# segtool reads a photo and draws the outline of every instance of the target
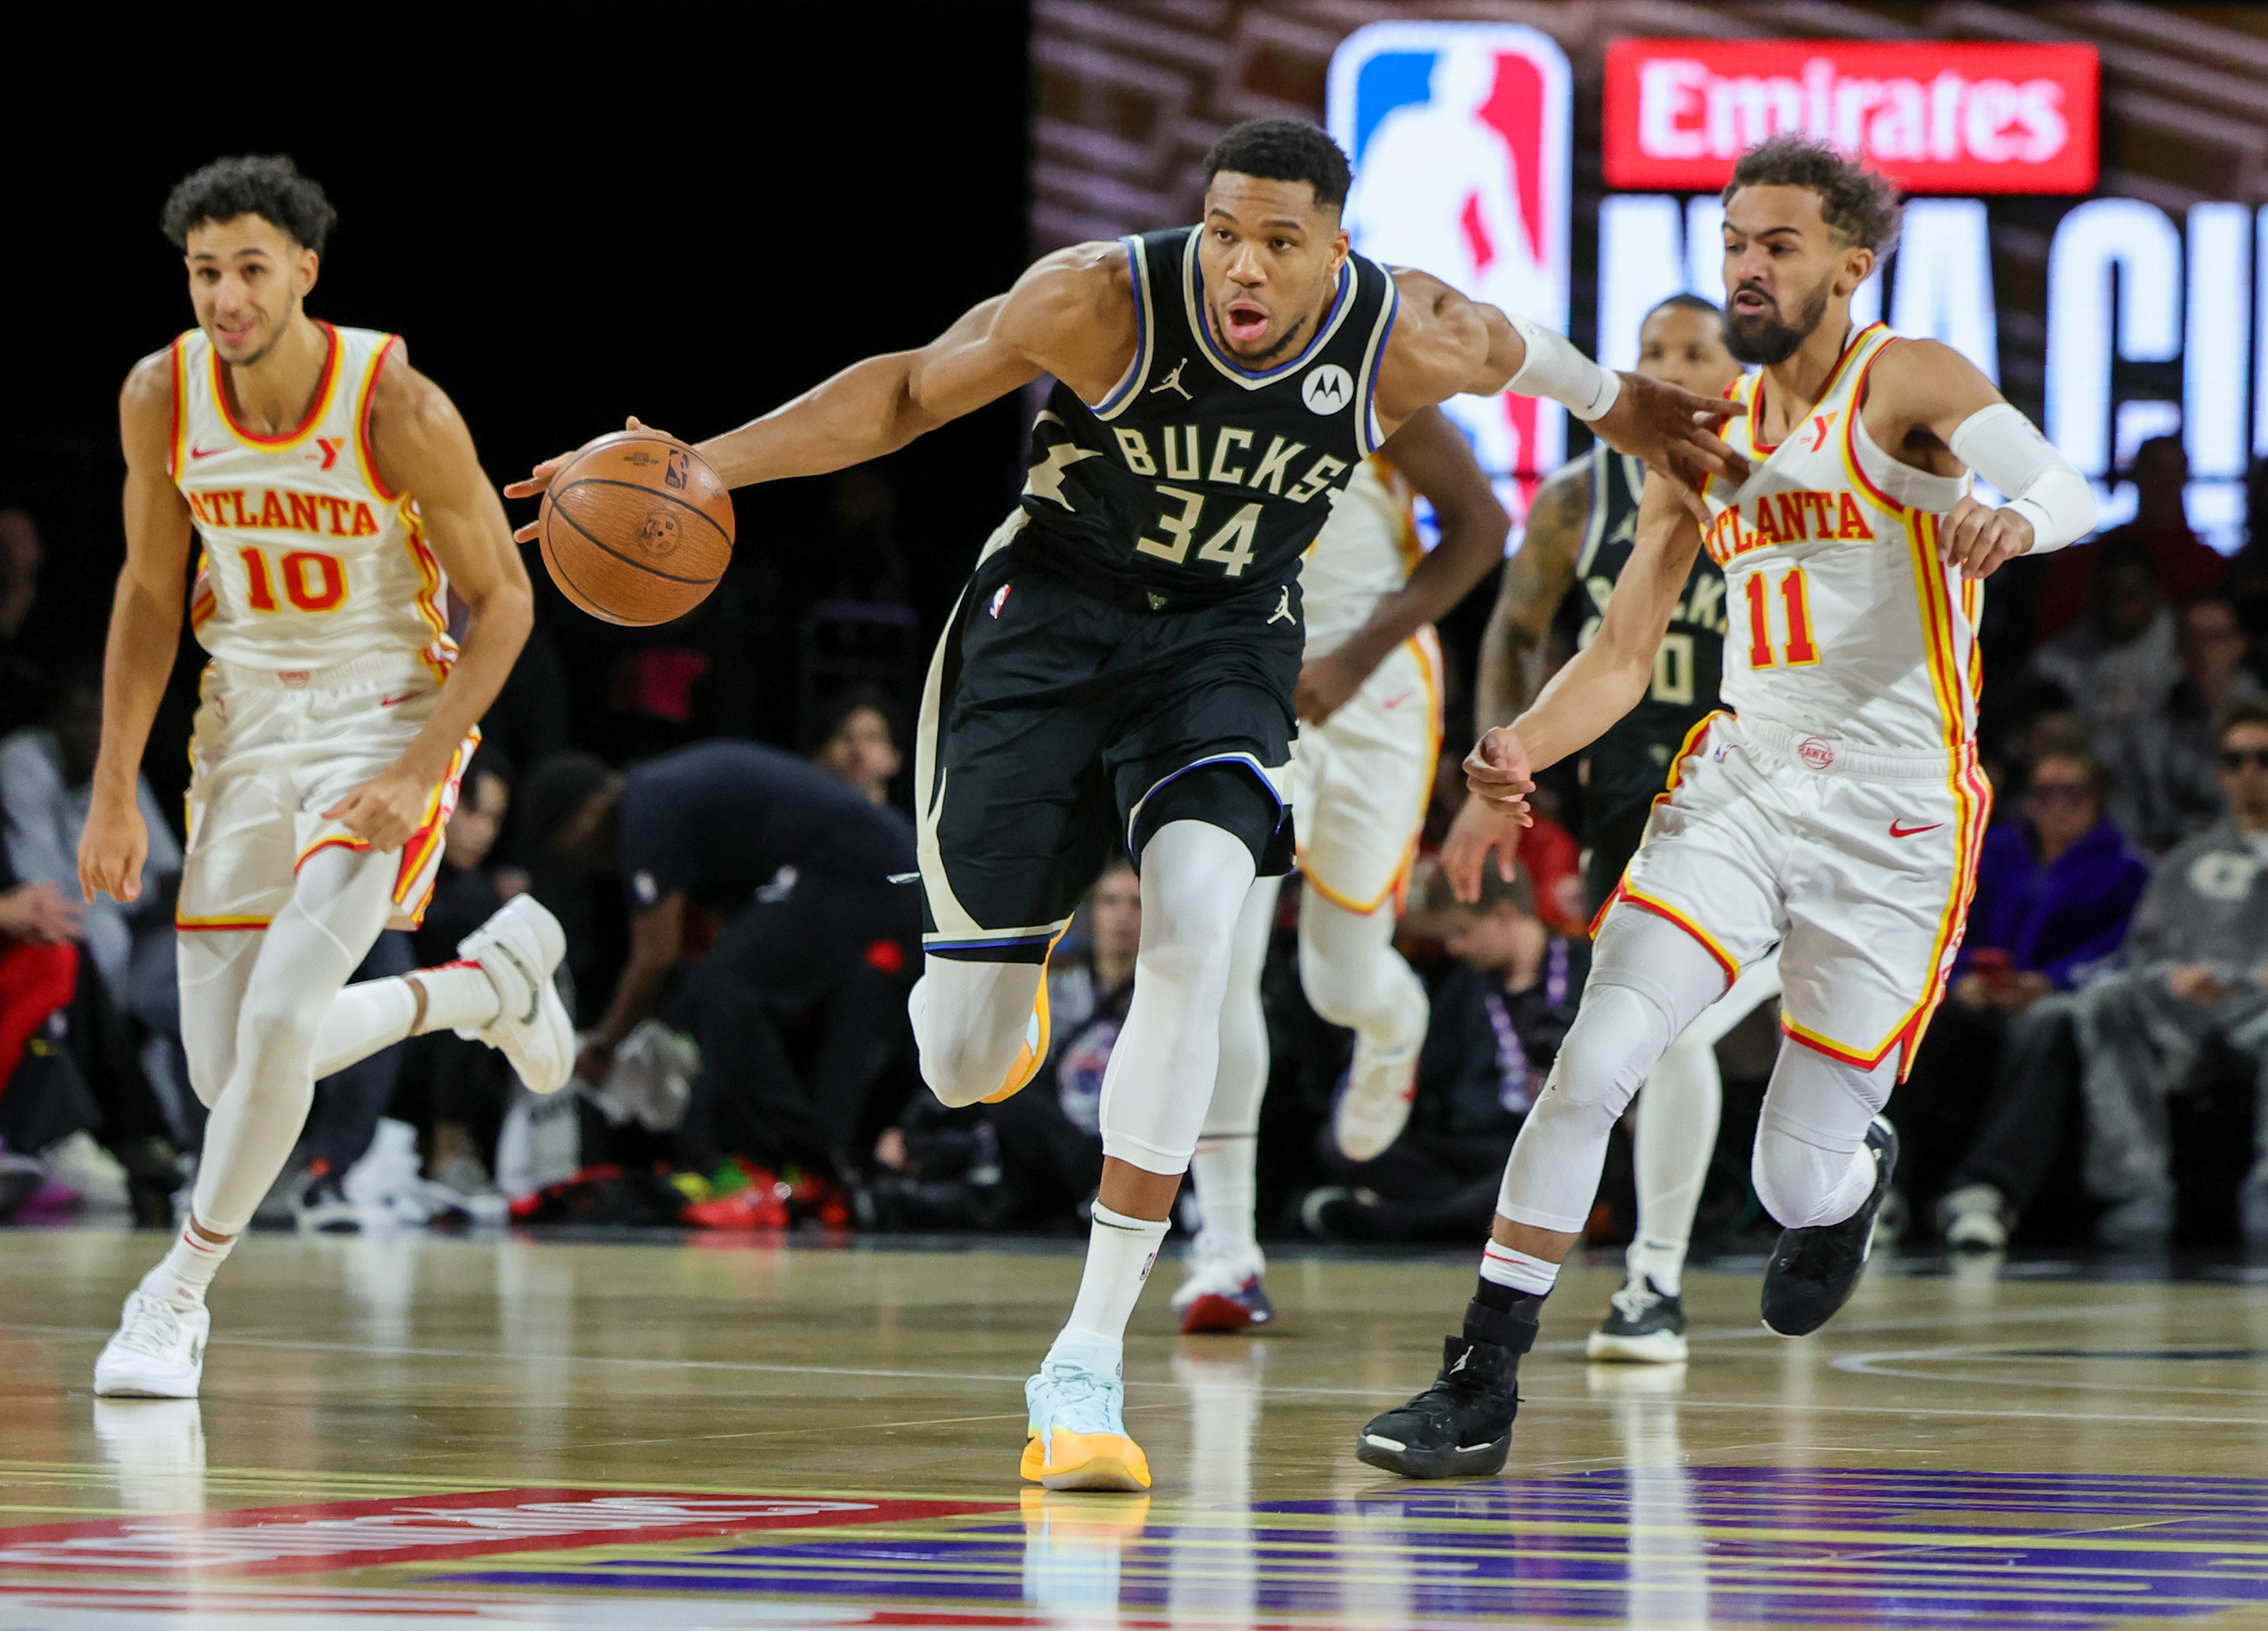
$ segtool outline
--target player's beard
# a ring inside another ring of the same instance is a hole
[[[1776,306],[1770,314],[1755,317],[1745,316],[1728,300],[1723,323],[1723,338],[1728,352],[1742,364],[1769,366],[1786,361],[1817,330],[1822,320],[1835,273],[1829,273],[1805,298],[1794,325],[1781,321]]]

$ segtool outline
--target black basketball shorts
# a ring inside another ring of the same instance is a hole
[[[917,735],[916,796],[926,952],[954,959],[1040,962],[1116,850],[1137,858],[1160,814],[1211,820],[1245,839],[1263,876],[1288,871],[1292,853],[1289,766],[1296,727],[1292,700],[1305,638],[1297,584],[1222,606],[1154,610],[1101,598],[1016,556],[1012,520],[988,544],[929,667]]]

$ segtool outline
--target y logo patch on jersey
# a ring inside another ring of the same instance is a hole
[[[1179,393],[1185,400],[1192,400],[1191,394],[1181,382],[1181,377],[1189,359],[1185,356],[1177,362],[1174,368],[1167,374],[1160,384],[1150,388],[1149,393],[1154,394],[1168,390]]]
[[[1568,322],[1572,207],[1572,75],[1565,54],[1550,35],[1525,25],[1394,19],[1357,28],[1333,53],[1326,97],[1329,131],[1353,163],[1355,178],[1342,216],[1356,252],[1387,264],[1422,268],[1468,295],[1565,333]],[[1473,442],[1477,459],[1491,479],[1528,490],[1561,460],[1565,418],[1557,404],[1506,394],[1453,397],[1441,407]]]
[[[1326,364],[1309,371],[1301,385],[1302,400],[1310,411],[1321,415],[1337,413],[1350,406],[1353,399],[1354,389],[1351,377],[1344,368],[1336,364]]]
[[[305,461],[317,463],[320,469],[328,471],[334,467],[344,443],[344,437],[316,437],[315,449],[303,455]]]
[[[1815,415],[1810,420],[1808,427],[1812,433],[1809,451],[1815,452],[1822,451],[1830,430],[1837,415],[1835,411],[1824,415]]]

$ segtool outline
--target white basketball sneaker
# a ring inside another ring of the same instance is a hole
[[[1350,1161],[1363,1162],[1376,1158],[1392,1145],[1406,1126],[1415,1093],[1418,1065],[1424,1038],[1422,1029],[1417,1040],[1391,1054],[1373,1048],[1359,1036],[1347,1077],[1341,1086],[1333,1112],[1333,1136],[1339,1149]]]
[[[197,1395],[210,1322],[209,1311],[201,1304],[185,1311],[168,1299],[136,1289],[125,1302],[120,1329],[105,1347],[94,1367],[94,1392],[99,1396],[194,1400]]]
[[[501,1003],[497,1018],[482,1026],[460,1030],[458,1034],[484,1042],[504,1053],[524,1084],[537,1093],[550,1094],[567,1085],[577,1054],[574,1027],[552,979],[565,951],[563,932],[556,917],[530,894],[517,895],[458,945],[459,957],[478,965],[495,986]]]

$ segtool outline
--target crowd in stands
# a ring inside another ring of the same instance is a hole
[[[317,1230],[447,1222],[710,1228],[1077,1231],[1101,1173],[1098,1098],[1133,982],[1141,888],[1123,859],[1103,873],[1049,967],[1051,1051],[1034,1086],[1005,1102],[947,1110],[922,1091],[904,1005],[921,961],[907,676],[812,697],[801,752],[725,737],[608,731],[577,746],[541,642],[466,772],[435,896],[418,931],[382,936],[358,978],[438,963],[507,898],[533,890],[568,929],[567,993],[582,1047],[570,1091],[539,1099],[492,1049],[446,1032],[421,1036],[320,1084],[306,1133],[261,1220]],[[2224,559],[2183,520],[2180,442],[2151,441],[2134,458],[2135,519],[2055,558],[2012,565],[1989,590],[1983,747],[1998,801],[1949,987],[1891,1108],[1906,1142],[1899,1183],[1904,1228],[1960,1249],[2095,1241],[2118,1248],[2268,1238],[2268,537]],[[136,900],[82,902],[74,863],[102,709],[99,669],[35,638],[40,551],[33,518],[0,511],[0,1214],[22,1223],[101,1210],[166,1223],[193,1166],[203,1121],[180,1055],[170,914],[182,860],[178,827],[145,784],[151,854]],[[1582,998],[1590,909],[1568,777],[1548,784],[1517,875],[1460,904],[1422,856],[1410,881],[1400,941],[1432,994],[1409,1129],[1375,1160],[1348,1161],[1328,1130],[1350,1043],[1306,1003],[1296,969],[1297,885],[1285,890],[1263,989],[1273,1062],[1262,1135],[1262,1228],[1334,1240],[1468,1241],[1487,1227],[1504,1159]],[[1724,1245],[1768,1226],[1747,1187],[1744,1146],[1778,1040],[1768,1011],[1720,1044],[1730,1092],[1700,1236]],[[618,690],[655,717],[692,717],[680,654],[660,644],[625,661]],[[1611,1162],[1593,1234],[1627,1238],[1630,1185]],[[1438,835],[1462,795],[1452,753],[1427,830]],[[1453,644],[1448,742],[1464,737]]]

